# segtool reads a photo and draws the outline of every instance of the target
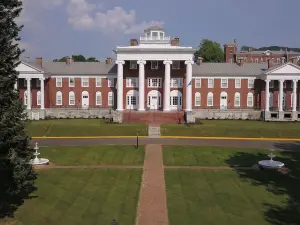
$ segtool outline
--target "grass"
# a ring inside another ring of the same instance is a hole
[[[83,146],[61,147],[57,146],[45,147],[40,148],[41,157],[46,158],[56,165],[119,165],[143,165],[145,151],[144,146],[140,146],[137,150],[134,146],[127,145],[127,146],[110,145],[108,146]]]
[[[109,225],[114,217],[121,225],[131,225],[135,223],[136,211],[141,179],[142,170],[138,169],[115,170],[106,170],[88,169],[84,170],[78,169],[52,169],[38,173],[39,177],[37,181],[38,191],[35,193],[36,197],[26,201],[19,209],[16,213],[14,218],[15,224],[26,225],[56,225],[60,224],[67,225],[85,224],[104,225]]]
[[[194,224],[225,225],[250,225],[257,224],[261,225],[274,224],[298,224],[300,218],[296,208],[288,212],[284,210],[289,206],[288,201],[290,192],[277,189],[276,185],[279,182],[283,183],[286,189],[297,191],[297,186],[299,189],[299,181],[295,182],[292,178],[280,174],[276,172],[251,172],[253,176],[246,177],[241,179],[240,175],[234,171],[203,171],[180,169],[166,169],[165,172],[168,210],[170,225]],[[258,180],[261,182],[256,184],[252,179]],[[278,215],[282,213],[282,218]],[[292,221],[296,223],[286,223]]]
[[[189,136],[218,137],[234,137],[259,138],[263,137],[268,138],[300,138],[300,124],[292,122],[273,122],[253,121],[231,120],[202,120],[202,124],[186,125],[174,124],[166,125],[162,125],[162,136]]]
[[[264,149],[236,148],[230,147],[195,146],[164,146],[163,152],[164,164],[167,166],[231,166],[246,167],[250,167],[257,163],[260,160],[269,159],[268,155],[271,151]],[[283,153],[277,152],[275,153],[277,157],[276,161],[277,159],[292,166],[293,162],[291,162],[291,158],[300,157],[300,154],[296,153],[288,152]]]
[[[47,120],[31,121],[28,125],[27,129],[30,135],[35,137],[48,136],[95,136],[136,136],[137,132],[137,129],[139,129],[139,135],[143,136],[147,135],[146,124],[107,124],[101,119],[58,119],[56,120]]]

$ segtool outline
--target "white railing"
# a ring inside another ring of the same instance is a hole
[[[169,37],[171,36],[167,37],[153,36],[149,36],[151,37],[140,37],[140,41],[170,41],[171,38]]]

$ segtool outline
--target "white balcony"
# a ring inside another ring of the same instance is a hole
[[[140,43],[169,43],[171,39],[169,35],[169,37],[151,36],[147,37],[143,36],[145,37],[140,37]]]

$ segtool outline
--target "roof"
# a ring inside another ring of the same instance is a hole
[[[144,32],[153,31],[151,30],[160,31],[164,31],[164,29],[158,26],[152,26],[144,30]]]
[[[239,51],[235,53],[238,55],[247,55],[251,54],[254,55],[261,55],[267,51],[269,50],[254,50],[252,51]],[[271,50],[269,51],[276,55],[285,55],[287,53],[289,55],[300,55],[300,52],[291,51],[287,51],[287,52],[283,50],[279,51],[271,51]]]
[[[268,69],[268,65],[265,63],[245,63],[241,66],[235,63],[202,63],[201,65],[195,64],[193,66],[193,75],[197,76],[198,75],[258,75],[264,72]]]

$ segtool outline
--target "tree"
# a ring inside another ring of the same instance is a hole
[[[195,52],[194,56],[196,61],[199,58],[197,57],[202,57],[204,62],[223,62],[224,60],[224,52],[219,43],[211,40],[205,39],[203,39],[200,44],[199,49]]]
[[[72,55],[72,60],[73,58],[74,62],[100,62],[94,57],[90,57],[86,59],[83,55]],[[67,57],[64,57],[60,59],[55,59],[52,61],[57,62],[66,62]]]
[[[33,168],[28,162],[33,156],[34,151],[30,146],[30,139],[25,130],[27,122],[27,118],[24,106],[19,99],[19,92],[15,90],[14,85],[17,81],[19,73],[15,70],[19,63],[19,58],[22,52],[19,47],[18,41],[20,41],[19,34],[22,28],[15,23],[15,19],[20,15],[22,4],[21,0],[2,0],[0,3],[0,88],[0,217],[13,216],[13,212],[25,199],[29,197],[30,193],[35,190],[34,183],[36,178],[36,174]]]

